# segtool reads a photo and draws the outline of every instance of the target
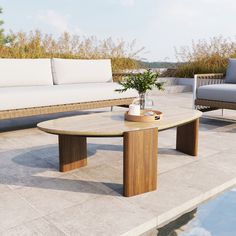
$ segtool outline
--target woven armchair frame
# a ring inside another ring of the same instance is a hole
[[[204,111],[214,110],[219,109],[229,109],[236,110],[236,103],[228,102],[224,102],[212,100],[196,99],[195,102],[196,107],[197,105],[197,109]]]

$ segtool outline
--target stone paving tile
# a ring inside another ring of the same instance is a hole
[[[234,147],[235,145],[233,141],[231,140],[235,137],[233,136],[235,135],[223,134],[219,132],[210,132],[209,135],[204,136],[200,136],[199,142],[199,146],[202,148],[210,148],[216,150],[217,152],[227,150]]]
[[[17,189],[13,192],[15,192],[28,202],[43,215],[45,215],[73,206],[73,205],[82,203],[100,196],[107,195],[114,195],[111,189],[107,187],[101,183],[88,180],[90,179],[83,179],[79,177],[74,174],[67,174],[62,176],[54,178],[51,177],[49,178],[43,176],[41,177],[37,176],[36,179],[39,179],[38,184],[34,183],[33,185]]]
[[[216,149],[218,148],[213,147],[209,147],[206,145],[199,145],[198,152],[198,156],[202,158],[207,158],[205,157],[211,156],[220,152],[220,151]]]
[[[109,141],[105,140],[105,143],[96,144],[88,142],[88,154],[89,155],[88,160],[88,165],[92,167],[93,166],[99,166],[103,164],[114,165],[114,164],[123,160],[123,144],[120,139],[117,139],[116,142],[111,143],[113,144],[106,143]],[[101,141],[103,140],[102,138]]]
[[[31,150],[27,151],[13,151],[1,153],[0,158],[1,165],[0,178],[0,184],[4,184],[9,186],[13,189],[18,188],[25,186],[30,186],[36,184],[41,180],[34,177],[36,175],[40,173],[53,168],[51,164],[45,161],[41,158],[34,155],[34,151]]]
[[[111,235],[115,236],[124,233],[131,228],[136,227],[143,223],[153,219],[155,217],[150,212],[140,208],[121,199],[117,199],[111,196],[104,196],[88,201],[84,203],[55,213],[45,217],[45,218],[51,222],[64,232],[65,232],[69,235],[80,235],[85,236],[94,235]]]
[[[0,232],[12,227],[19,225],[22,223],[38,218],[41,216],[37,210],[36,210],[29,204],[13,191],[2,193],[0,195]]]
[[[104,185],[113,190],[118,190],[122,189],[123,185],[123,166],[122,162],[118,163],[116,162],[112,164],[114,165],[103,164],[98,166],[88,166],[84,168],[79,171],[73,172],[78,178],[83,179],[88,181],[92,181],[99,184],[100,183],[104,184]]]
[[[5,231],[0,233],[1,236],[31,236],[35,235],[40,236],[66,236],[66,234],[61,231],[55,226],[51,224],[42,218],[27,222],[15,227],[9,229]]]
[[[177,151],[173,149],[163,148],[159,148],[158,153],[158,173],[161,174],[174,169],[185,165],[195,161],[198,160],[196,159],[198,158],[187,155],[186,155]]]
[[[0,184],[0,192],[1,194],[11,190],[12,189],[8,186],[4,184]]]
[[[227,173],[233,176],[234,176],[235,172],[235,169],[231,167],[236,165],[236,148],[234,148],[232,149],[226,150],[218,153],[207,158],[204,162],[207,166],[212,167],[212,166],[220,172],[223,173]],[[220,178],[220,176],[218,173],[217,178]]]

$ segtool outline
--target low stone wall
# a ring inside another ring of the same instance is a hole
[[[192,78],[184,78],[166,77],[159,77],[159,81],[165,83],[164,88],[165,86],[165,90],[163,91],[159,91],[159,90],[154,88],[153,90],[149,92],[149,95],[157,95],[179,93],[188,92],[192,92],[193,90],[193,82],[194,82]]]
[[[159,77],[159,81],[164,82],[165,82],[165,84],[169,86],[170,85],[186,85],[193,86],[194,80],[193,78],[184,78],[168,77]]]

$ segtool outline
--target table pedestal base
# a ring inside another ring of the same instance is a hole
[[[176,148],[179,151],[189,155],[196,156],[197,156],[198,152],[198,133],[199,123],[199,119],[196,119],[196,120],[178,127],[177,128]]]
[[[151,191],[156,190],[157,186],[157,174],[158,132],[158,128],[151,128],[149,129],[125,132],[123,138],[123,155],[124,161],[123,166],[123,194],[128,197]],[[75,136],[71,135],[59,135],[59,153],[60,171],[64,172],[79,168],[87,165],[87,146],[86,137]],[[177,132],[176,149],[181,152],[194,156],[198,155],[197,154],[199,118],[186,124],[177,127]]]
[[[75,136],[71,135],[59,135],[59,168],[61,172],[65,172],[68,171],[88,165],[87,164],[87,146],[86,137]]]
[[[124,135],[124,155],[123,188],[123,192],[124,196],[128,197],[151,191],[156,190],[157,186],[157,159],[158,147],[157,143],[158,139],[158,130],[157,128],[151,129],[136,131],[126,132]]]

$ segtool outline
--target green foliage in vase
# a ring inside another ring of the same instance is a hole
[[[158,80],[159,74],[157,73],[152,72],[151,69],[149,69],[145,71],[146,72],[136,74],[132,74],[126,78],[122,81],[119,82],[120,86],[121,84],[123,88],[121,89],[116,89],[116,91],[120,92],[124,92],[130,89],[134,89],[138,91],[139,94],[145,93],[149,90],[151,90],[155,87],[159,89],[160,90],[164,90],[164,83],[162,82],[158,82]]]

